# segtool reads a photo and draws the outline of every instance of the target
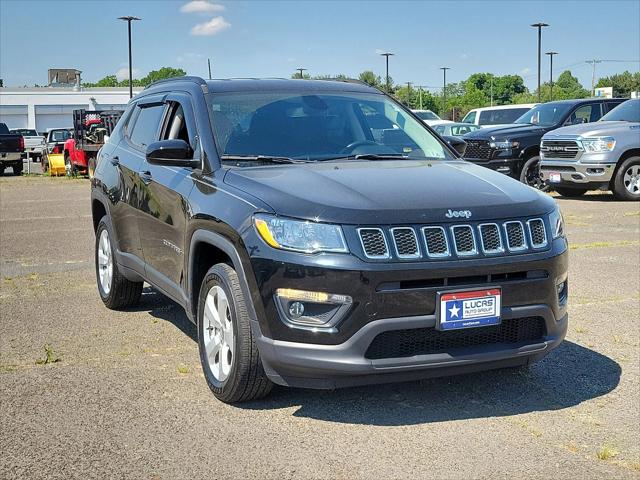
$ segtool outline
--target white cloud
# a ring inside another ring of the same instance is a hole
[[[214,35],[222,31],[231,27],[231,24],[226,21],[222,16],[213,17],[213,18],[207,22],[196,24],[191,30],[191,35],[202,36],[209,36]]]
[[[527,75],[531,73],[531,68],[527,67],[519,71],[520,75]]]
[[[180,63],[189,62],[196,62],[200,61],[206,57],[202,54],[198,53],[189,52],[182,55],[179,55],[176,60]]]
[[[181,6],[180,11],[184,13],[207,13],[224,11],[225,9],[224,5],[212,3],[206,0],[193,0]]]
[[[465,60],[467,60],[469,57],[469,55],[465,53],[463,53],[460,55],[460,59]]]
[[[123,67],[116,71],[115,75],[118,81],[121,81],[129,78],[129,71],[128,67]],[[133,68],[132,72],[133,74],[133,78],[139,77],[140,73],[140,69]]]

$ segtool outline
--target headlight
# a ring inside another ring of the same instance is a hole
[[[549,219],[552,231],[552,235],[553,239],[559,238],[565,236],[564,227],[564,223],[562,215],[560,209],[556,206],[555,210],[549,214]]]
[[[583,147],[586,152],[596,153],[599,152],[605,152],[612,151],[614,148],[616,143],[614,137],[594,137],[590,138],[582,138],[581,141]]]
[[[494,149],[499,150],[506,150],[517,149],[519,146],[519,142],[506,140],[507,141],[493,141],[489,143],[489,146]]]
[[[259,214],[254,217],[254,224],[261,238],[269,245],[274,248],[306,253],[329,252],[348,252],[341,227],[336,225],[317,223],[307,221],[282,218],[270,215]]]

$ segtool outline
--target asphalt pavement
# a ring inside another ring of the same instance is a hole
[[[0,179],[0,478],[125,478],[148,479],[193,478],[304,478],[427,478],[431,479],[506,478],[640,478],[640,205],[615,201],[610,194],[595,193],[578,200],[556,197],[564,213],[570,243],[570,328],[564,344],[528,371],[501,370],[426,381],[328,391],[276,388],[268,399],[233,407],[214,399],[201,374],[194,329],[179,306],[147,287],[139,307],[122,313],[105,309],[96,291],[93,261],[93,243],[88,180],[34,176],[6,177]]]

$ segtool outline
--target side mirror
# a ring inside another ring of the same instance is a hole
[[[194,168],[198,167],[200,162],[193,159],[193,151],[188,143],[180,139],[169,139],[151,143],[146,150],[146,159],[151,164]]]

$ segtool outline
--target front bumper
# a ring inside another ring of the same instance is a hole
[[[265,371],[271,380],[278,384],[311,388],[329,388],[376,383],[392,382],[526,364],[540,359],[562,342],[567,328],[566,298],[560,305],[556,285],[567,279],[568,255],[565,239],[556,239],[546,252],[482,260],[472,260],[395,265],[387,269],[383,264],[371,265],[343,255],[346,262],[342,269],[320,257],[310,260],[317,265],[295,265],[283,261],[252,258],[251,263],[256,276],[258,291],[253,294],[254,305],[259,306],[253,328]],[[416,329],[434,329],[436,321],[436,293],[471,288],[485,289],[488,285],[501,287],[503,300],[501,314],[503,322],[530,317],[544,320],[544,333],[533,341],[483,344],[431,353],[380,358],[366,354],[375,338],[385,332]],[[276,288],[290,288],[350,295],[354,301],[353,308],[334,333],[303,330],[291,327],[281,320],[272,298]],[[449,278],[447,286],[429,286],[431,280]]]
[[[463,158],[465,160],[476,164],[499,172],[519,180],[519,176],[521,167],[522,159],[518,157],[498,157],[490,160],[474,158]]]
[[[580,160],[576,161],[571,161],[545,158],[541,161],[540,168],[540,175],[542,180],[552,185],[558,183],[550,183],[550,173],[559,173],[561,178],[561,184],[585,185],[592,184],[608,184],[611,180],[615,171],[616,163],[592,162]]]

